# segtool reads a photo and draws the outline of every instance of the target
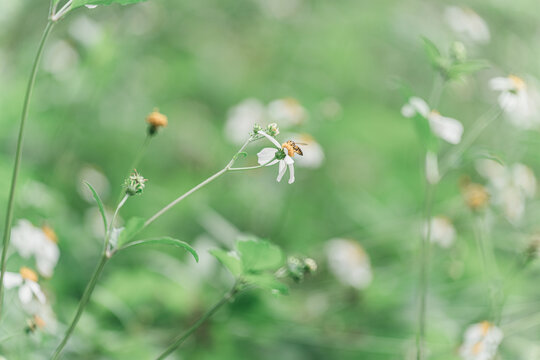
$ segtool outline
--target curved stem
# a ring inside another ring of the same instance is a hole
[[[420,258],[419,291],[420,295],[419,299],[417,339],[417,359],[422,360],[426,359],[425,342],[426,314],[426,309],[428,284],[429,257],[432,228],[431,224],[433,196],[435,190],[435,186],[426,181],[425,211],[426,233],[421,239]]]
[[[9,196],[7,206],[3,236],[3,245],[0,264],[0,316],[1,318],[3,299],[3,283],[6,266],[7,251],[10,243],[11,227],[13,216],[13,205],[22,154],[22,148],[24,136],[24,130],[29,108],[31,98],[40,61],[46,41],[51,31],[54,24],[52,21],[49,21],[46,26],[42,35],[34,61],[25,95],[20,122],[16,150],[15,159],[12,176]]]
[[[254,140],[251,136],[237,152],[226,166],[222,169],[177,198],[164,207],[151,217],[145,222],[144,227],[145,228],[155,221],[158,218],[177,204],[198,190],[219,177],[225,173],[225,172],[229,171],[236,160],[238,154],[242,152],[249,143]]]
[[[239,290],[236,285],[227,293],[202,316],[187,330],[182,334],[176,337],[173,341],[162,354],[157,357],[156,360],[160,360],[164,359],[172,353],[191,335],[209,318],[213,315],[225,304],[238,293]]]
[[[88,284],[87,285],[79,303],[76,313],[67,330],[65,334],[63,339],[56,349],[51,359],[54,360],[59,359],[62,351],[67,343],[73,332],[88,302],[94,289],[107,261],[110,259],[105,253],[103,253],[97,266]]]

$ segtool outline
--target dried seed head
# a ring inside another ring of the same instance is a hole
[[[168,124],[168,120],[167,116],[161,113],[156,109],[154,111],[147,116],[146,120],[149,125],[150,125],[148,131],[149,135],[154,135],[160,127],[166,127]]]
[[[140,194],[144,191],[145,184],[148,180],[138,173],[136,169],[134,169],[134,171],[125,182],[126,193],[131,196],[133,195]]]

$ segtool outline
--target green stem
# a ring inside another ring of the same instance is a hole
[[[173,341],[162,354],[157,357],[156,360],[160,360],[164,359],[172,353],[190,336],[208,319],[212,316],[225,304],[238,293],[239,290],[236,285],[227,293],[215,304],[202,316],[184,333],[176,337]]]
[[[95,287],[100,276],[109,258],[104,252],[87,286],[79,303],[76,313],[67,330],[65,334],[63,339],[56,349],[51,359],[56,360],[60,358],[60,355],[72,334],[86,306],[87,305]]]
[[[143,156],[144,155],[152,137],[151,135],[147,134],[144,140],[142,145],[138,151],[132,163],[127,172],[126,177],[127,179],[131,174],[131,172],[137,168]],[[120,201],[125,193],[125,189],[123,187],[122,189],[118,196],[118,201]]]
[[[426,309],[428,284],[429,257],[431,236],[432,230],[431,222],[432,212],[432,206],[435,189],[435,186],[426,181],[425,212],[426,234],[421,238],[420,261],[419,288],[419,301],[417,337],[417,360],[422,360],[426,359],[425,342],[426,316]]]
[[[13,217],[13,208],[17,182],[22,154],[22,148],[24,136],[24,130],[29,108],[31,98],[40,61],[46,41],[51,31],[54,23],[49,20],[43,32],[34,61],[25,95],[20,122],[16,150],[15,159],[12,176],[9,196],[7,206],[3,236],[3,245],[1,257],[0,272],[0,316],[1,318],[3,299],[3,283],[6,266],[7,251],[10,243],[11,228]]]

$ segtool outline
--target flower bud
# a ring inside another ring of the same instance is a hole
[[[143,191],[147,180],[134,169],[134,171],[125,182],[126,194],[130,196],[141,194]]]
[[[450,56],[457,62],[461,62],[459,63],[466,61],[467,57],[467,53],[465,45],[462,42],[456,41],[454,42],[453,42],[450,48]]]
[[[462,193],[466,204],[471,210],[476,211],[481,210],[487,206],[489,199],[489,194],[484,186],[480,184],[474,183],[468,183],[462,186]]]
[[[146,120],[149,125],[148,132],[149,135],[154,135],[160,127],[165,127],[168,125],[168,121],[167,116],[159,112],[158,112],[156,108],[154,111],[147,116]]]
[[[266,129],[266,133],[271,136],[275,137],[276,136],[280,133],[278,125],[276,123],[272,123],[268,125]]]
[[[318,267],[316,261],[310,258],[306,258],[304,261],[305,268],[307,273],[312,273],[316,272]]]

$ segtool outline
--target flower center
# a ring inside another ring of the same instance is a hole
[[[284,149],[283,148],[281,149],[277,150],[275,154],[275,158],[278,160],[283,160],[286,156]]]
[[[58,243],[58,239],[56,234],[52,228],[46,225],[43,225],[42,227],[42,231],[43,231],[47,239],[54,243]]]
[[[33,321],[36,326],[41,329],[42,329],[46,326],[46,322],[39,316],[38,315],[34,315],[33,317]]]
[[[482,350],[484,346],[483,342],[482,341],[479,341],[472,347],[472,351],[473,355],[478,355]]]
[[[293,147],[290,143],[283,143],[282,146],[283,149],[287,150],[289,156],[292,157],[294,156],[295,152],[294,148]]]
[[[523,90],[526,86],[525,81],[519,77],[514,75],[507,76],[512,82],[514,86],[516,91],[518,91]]]
[[[19,271],[23,279],[30,280],[36,282],[38,281],[38,276],[34,271],[27,267],[21,267]]]
[[[491,325],[488,321],[485,321],[481,322],[481,332],[483,336],[486,336],[488,332]]]

